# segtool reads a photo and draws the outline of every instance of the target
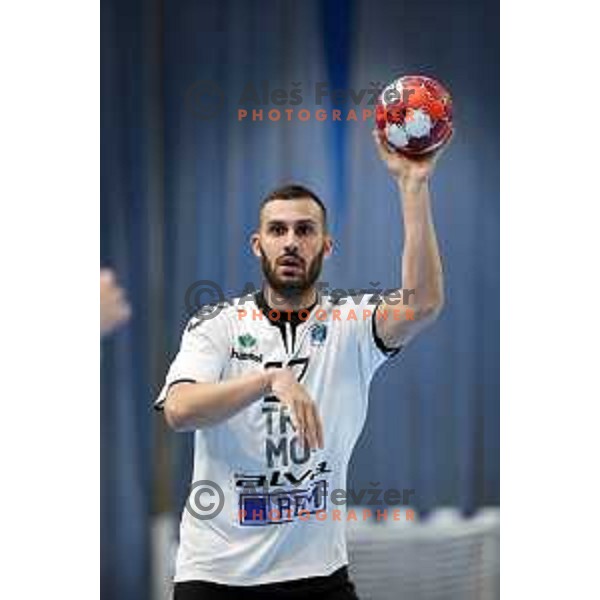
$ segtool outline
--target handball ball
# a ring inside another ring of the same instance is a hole
[[[449,93],[439,82],[424,76],[403,76],[388,84],[380,94],[376,108],[376,127],[382,130],[389,145],[401,153],[412,155],[426,154],[442,146],[452,135],[452,103]]]

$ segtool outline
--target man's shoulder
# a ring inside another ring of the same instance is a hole
[[[206,304],[200,307],[189,319],[186,326],[186,332],[191,332],[201,327],[205,328],[216,329],[224,327],[229,327],[231,323],[235,323],[240,319],[240,315],[252,308],[256,308],[254,298],[250,295],[227,298],[219,302],[215,303]]]

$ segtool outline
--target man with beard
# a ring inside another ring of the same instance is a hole
[[[348,577],[343,492],[351,453],[365,421],[370,380],[378,367],[436,318],[443,304],[442,270],[430,209],[429,180],[439,153],[415,160],[390,151],[378,133],[374,133],[377,150],[398,185],[405,232],[401,289],[371,305],[369,294],[360,300],[320,296],[315,285],[324,260],[332,251],[325,206],[313,191],[295,184],[274,190],[261,204],[259,229],[251,238],[252,250],[261,261],[265,282],[250,302],[234,302],[217,313],[195,316],[189,323],[156,405],[175,431],[195,431],[194,482],[182,518],[175,579],[174,600],[200,600],[210,598],[266,598],[357,599]],[[397,305],[404,293],[409,303]]]

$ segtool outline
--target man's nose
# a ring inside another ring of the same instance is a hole
[[[286,236],[285,243],[285,250],[288,252],[296,252],[298,249],[298,239],[294,230],[289,230]]]

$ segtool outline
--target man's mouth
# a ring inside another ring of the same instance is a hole
[[[297,273],[299,271],[303,270],[304,262],[301,258],[293,256],[285,256],[277,261],[278,265],[284,273],[288,272],[291,274]]]

